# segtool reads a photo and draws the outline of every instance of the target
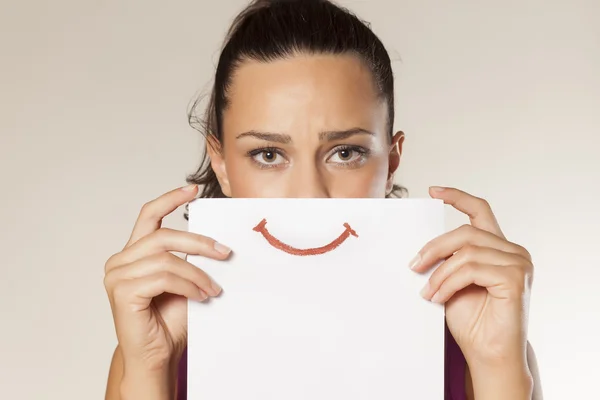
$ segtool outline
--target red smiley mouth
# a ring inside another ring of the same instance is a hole
[[[319,255],[332,251],[339,246],[351,235],[358,238],[357,233],[352,229],[348,223],[342,224],[345,228],[344,232],[330,243],[321,247],[304,249],[299,249],[282,242],[271,234],[269,232],[266,227],[267,219],[263,219],[258,225],[253,228],[254,231],[261,233],[268,243],[275,248],[290,254],[298,256]]]

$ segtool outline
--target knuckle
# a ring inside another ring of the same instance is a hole
[[[154,201],[149,201],[143,204],[140,210],[140,216],[144,217],[145,218],[152,216],[155,202]]]
[[[517,244],[517,249],[519,254],[523,256],[524,258],[530,262],[532,261],[532,256],[530,252],[524,247],[520,245]]]
[[[473,261],[468,261],[464,263],[461,269],[467,274],[471,274],[475,272],[479,266],[479,264]]]
[[[421,256],[429,255],[429,254],[434,247],[434,241],[433,241],[424,245],[420,251]]]
[[[429,283],[431,287],[437,287],[443,280],[442,274],[443,276],[443,274],[441,270],[438,270],[431,274],[431,276],[429,278]]]
[[[472,225],[468,224],[462,224],[457,230],[461,232],[462,233],[468,234],[472,232],[474,228],[473,227]]]
[[[105,264],[104,269],[105,274],[107,273],[117,265],[116,261],[118,256],[121,253],[116,253],[111,256],[108,259]]]
[[[423,247],[420,253],[421,253],[422,261],[425,260],[434,259],[438,257],[439,249],[437,245],[437,241],[433,241]]]
[[[469,259],[479,250],[478,246],[468,243],[463,246],[459,251],[459,252],[463,258]]]
[[[197,236],[197,240],[205,244],[209,244],[211,245],[216,241],[210,237],[202,235],[195,235]]]
[[[166,286],[173,282],[174,278],[174,274],[168,271],[162,271],[157,274],[157,278],[160,285],[162,286]]]
[[[158,263],[161,267],[169,267],[173,260],[174,255],[169,252],[160,252],[153,256],[154,257],[154,261]]]
[[[165,243],[169,240],[172,235],[174,231],[172,229],[168,228],[161,227],[149,235],[150,236],[152,237],[164,247]]]
[[[485,199],[484,198],[476,197],[476,201],[479,208],[487,210],[491,210],[491,206],[489,202]]]
[[[469,224],[464,224],[462,225],[456,229],[458,235],[467,238],[466,240],[472,240],[474,236],[478,234],[478,229]]]
[[[191,235],[192,240],[193,240],[203,246],[208,246],[213,244],[214,240],[212,238],[199,234],[195,234],[195,233]]]

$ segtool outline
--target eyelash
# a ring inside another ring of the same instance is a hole
[[[370,153],[369,149],[360,146],[350,145],[342,145],[333,149],[328,159],[332,156],[340,152],[345,151],[350,151],[358,153],[359,156],[357,160],[355,160],[348,162],[338,163],[336,164],[341,164],[342,167],[347,168],[351,168],[359,165],[363,163]]]
[[[253,158],[259,155],[265,153],[273,153],[282,157],[285,158],[283,154],[279,149],[272,147],[261,147],[263,148],[258,148],[247,152],[247,156],[250,157],[251,161],[255,163],[259,168],[264,169],[276,168],[279,164],[267,164],[258,162]]]
[[[366,160],[364,159],[370,155],[370,150],[361,146],[349,145],[341,145],[334,148],[330,153],[327,159],[340,152],[345,151],[350,151],[358,153],[359,158],[356,160],[344,163],[337,163],[343,168],[351,168],[361,164]],[[283,153],[280,149],[273,147],[262,147],[247,152],[247,156],[261,169],[277,168],[281,164],[271,164],[258,162],[254,158],[259,155],[265,153],[273,153],[286,159]]]

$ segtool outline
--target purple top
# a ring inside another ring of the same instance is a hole
[[[466,400],[465,383],[466,361],[461,350],[446,326],[445,333],[445,400]],[[187,400],[187,348],[181,358],[178,376],[177,395],[177,400]]]

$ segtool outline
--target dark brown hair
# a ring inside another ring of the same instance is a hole
[[[390,140],[393,136],[394,108],[394,81],[390,58],[383,44],[366,23],[358,19],[353,13],[327,0],[255,0],[235,18],[227,34],[217,66],[214,83],[208,106],[202,116],[198,116],[197,109],[201,98],[196,99],[188,114],[189,124],[207,137],[212,134],[220,144],[223,133],[223,114],[228,105],[228,92],[235,69],[245,60],[267,62],[292,56],[297,53],[320,54],[353,54],[359,57],[370,69],[380,96],[387,102],[388,114],[388,128]],[[198,184],[201,189],[199,197],[206,198],[225,198],[205,150],[198,170],[187,177],[187,182]],[[395,185],[391,195],[401,197],[406,193],[406,189]]]

